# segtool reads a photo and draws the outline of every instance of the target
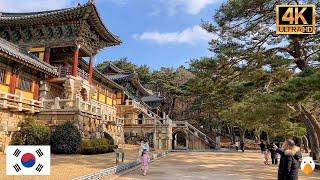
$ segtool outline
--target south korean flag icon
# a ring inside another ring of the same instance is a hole
[[[50,146],[30,146],[27,145],[23,146],[8,146],[6,149],[6,175],[37,175],[35,176],[42,175],[50,175]]]

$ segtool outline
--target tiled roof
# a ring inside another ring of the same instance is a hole
[[[106,81],[111,84],[115,87],[119,89],[123,90],[123,87],[112,80],[105,75],[97,69],[95,68],[93,68],[93,78],[97,77],[102,78],[102,80]],[[87,68],[87,69],[89,68],[89,64],[82,58],[80,58],[80,64],[81,64]]]
[[[97,31],[101,37],[101,38],[112,44],[109,45],[117,45],[121,43],[121,41],[119,37],[111,33],[103,23],[99,14],[96,7],[93,2],[89,1],[88,3],[75,7],[57,10],[45,11],[40,12],[20,13],[12,13],[0,12],[0,24],[16,24],[31,25],[39,23],[39,22],[44,23],[44,22],[51,23],[55,23],[58,21],[62,22],[63,21],[77,20],[82,19],[87,20],[91,27]]]
[[[107,75],[108,78],[114,81],[118,81],[123,79],[132,77],[134,74],[132,73],[127,73],[123,74],[119,74]]]
[[[36,57],[30,54],[25,50],[20,48],[16,45],[5,40],[1,38],[0,39],[0,52],[3,52],[14,60],[18,62],[22,63],[34,69],[40,70],[41,71],[46,74],[53,76],[58,76],[58,72],[57,71],[54,67],[49,64],[44,62]]]
[[[165,98],[162,96],[158,96],[158,94],[153,94],[153,95],[142,97],[141,100],[145,102],[150,102],[163,101]]]

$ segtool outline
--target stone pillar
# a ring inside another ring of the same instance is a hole
[[[216,149],[218,149],[219,151],[220,147],[220,136],[216,136],[216,140],[215,138],[216,144]]]
[[[17,75],[14,73],[12,73],[10,81],[9,90],[11,91],[8,91],[12,94],[15,94],[16,85],[17,81]]]
[[[40,89],[39,87],[40,95],[40,99],[46,99],[47,97],[48,92],[50,91],[50,87],[48,82],[44,81],[40,81]]]
[[[177,134],[175,134],[174,141],[174,149],[178,148],[177,147]]]
[[[50,53],[51,49],[48,47],[45,48],[45,52],[44,61],[49,64],[50,64]]]
[[[78,63],[79,53],[80,45],[77,45],[75,48],[73,56],[73,68],[72,75],[76,77],[78,76]]]
[[[89,84],[92,85],[93,79],[93,65],[94,61],[93,63],[94,59],[93,61],[93,56],[90,56],[89,63]]]
[[[186,149],[189,149],[189,139],[190,138],[186,137]]]

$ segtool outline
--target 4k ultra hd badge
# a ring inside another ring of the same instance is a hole
[[[277,5],[276,8],[276,34],[315,34],[316,30],[316,16],[315,5]]]
[[[6,152],[6,174],[9,175],[50,175],[50,146],[8,146]]]

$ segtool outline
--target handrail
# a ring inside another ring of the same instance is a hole
[[[17,95],[15,94],[0,92],[0,105],[4,108],[9,108],[7,107],[19,109],[17,110],[20,111],[24,111],[22,110],[29,111],[32,113],[37,112],[41,111],[40,110],[43,106],[42,102],[37,100],[32,99],[23,97],[22,94]]]
[[[191,129],[198,134],[198,137],[203,139],[205,142],[206,143],[211,145],[211,142],[214,146],[215,145],[215,141],[208,136],[192,125],[189,122],[185,121],[173,121],[172,123],[176,125],[179,124],[184,124],[182,125],[188,127],[188,129]],[[199,135],[200,133],[201,137]]]

